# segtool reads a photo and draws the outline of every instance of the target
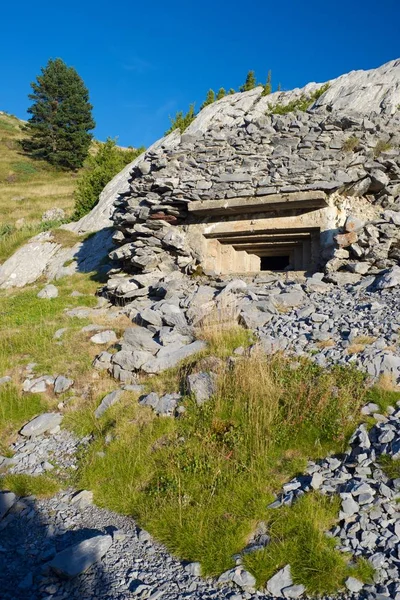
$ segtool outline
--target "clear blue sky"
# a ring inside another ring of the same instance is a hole
[[[69,0],[62,2],[55,0],[15,0],[1,4],[0,13],[1,26],[0,47],[0,108],[25,119],[31,82],[50,58],[61,57],[67,64],[75,67],[89,89],[97,125],[95,134],[98,139],[117,136],[120,145],[148,145],[160,137],[169,126],[169,116],[193,102],[199,107],[208,89],[237,87],[242,84],[249,69],[254,69],[259,80],[265,80],[268,70],[272,69],[273,85],[281,84],[283,90],[301,86],[310,81],[325,81],[350,70],[373,68],[400,56],[400,0],[290,0],[269,2],[265,0],[242,1],[204,0],[196,3],[178,0]]]

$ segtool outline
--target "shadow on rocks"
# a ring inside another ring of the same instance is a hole
[[[71,568],[76,563],[78,571],[83,565],[89,565],[91,561],[85,548],[72,556],[68,551],[67,556],[59,554],[84,540],[90,540],[100,536],[109,543],[114,527],[108,527],[103,530],[86,528],[76,529],[63,529],[61,519],[56,519],[56,510],[46,501],[37,501],[32,497],[23,497],[16,500],[12,507],[0,522],[0,596],[2,600],[38,600],[46,598],[57,600],[69,600],[75,598],[82,600],[112,596],[111,591],[112,584],[101,560],[94,563],[83,573],[69,579],[55,572],[52,563],[57,559]]]

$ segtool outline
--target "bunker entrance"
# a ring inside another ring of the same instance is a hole
[[[290,265],[290,255],[284,255],[282,256],[262,256],[260,260],[260,271],[282,271]]]

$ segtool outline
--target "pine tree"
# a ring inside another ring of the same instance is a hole
[[[264,86],[263,96],[267,95],[271,94],[272,90],[272,74],[270,69],[268,72],[268,74],[266,83]]]
[[[250,70],[247,75],[245,83],[241,86],[240,85],[239,91],[242,92],[248,91],[253,89],[257,86],[256,81],[255,72],[252,70]]]
[[[92,106],[89,102],[89,95],[83,81],[73,67],[68,67],[60,58],[49,60],[45,68],[41,69],[41,73],[31,85],[33,92],[28,98],[34,102],[27,112],[32,115],[27,124],[27,131],[32,135],[25,142],[23,147],[35,157],[44,159],[52,164],[63,168],[74,169],[81,167],[88,153],[92,138],[89,132],[96,126],[91,114]]]
[[[166,131],[165,135],[167,135],[176,129],[178,129],[182,132],[187,128],[196,117],[195,112],[195,108],[194,104],[191,104],[187,113],[183,115],[183,111],[177,112],[174,118],[170,118],[171,124],[170,128]]]
[[[230,88],[228,92],[228,95],[232,95],[236,93],[235,89],[231,88]]]
[[[215,102],[215,93],[211,88],[208,92],[205,100],[200,107],[200,111],[201,110],[207,106]]]
[[[226,96],[226,92],[224,88],[222,86],[218,91],[217,93],[216,100],[219,100]]]

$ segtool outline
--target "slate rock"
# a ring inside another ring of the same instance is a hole
[[[118,389],[111,392],[105,396],[102,400],[100,404],[96,409],[94,413],[96,418],[100,418],[107,410],[109,408],[117,402],[118,402],[123,394],[123,390]]]
[[[271,578],[267,582],[266,586],[269,593],[276,597],[283,597],[283,592],[281,591],[286,588],[290,588],[293,584],[291,573],[290,565],[286,565],[284,568],[279,571]]]
[[[346,588],[351,592],[355,593],[360,591],[363,587],[363,583],[357,579],[353,577],[349,577],[345,582]]]
[[[198,373],[193,373],[188,376],[187,381],[187,386],[189,394],[193,395],[198,406],[200,406],[212,397],[217,391],[217,376],[215,373],[203,372]]]
[[[0,491],[0,521],[2,518],[6,516],[9,511],[13,506],[17,500],[16,496],[13,492],[7,491]]]
[[[55,285],[51,284],[47,284],[37,295],[38,298],[45,299],[52,299],[58,297],[58,289]]]
[[[69,547],[56,555],[49,563],[50,568],[59,576],[67,579],[71,579],[87,571],[92,565],[101,560],[112,544],[112,535],[98,535]]]
[[[142,327],[132,327],[126,329],[123,336],[123,340],[124,344],[131,346],[133,350],[148,352],[153,355],[160,349],[160,345],[153,339],[153,333],[146,329]]]
[[[43,413],[29,422],[21,429],[20,434],[26,437],[35,437],[41,435],[54,429],[60,425],[62,421],[62,415],[58,413]]]
[[[97,344],[101,345],[104,344],[112,344],[116,342],[117,341],[117,337],[114,331],[110,330],[104,330],[92,336],[90,339],[91,342]]]
[[[62,375],[60,375],[55,379],[54,386],[54,393],[59,394],[63,393],[72,387],[75,381]]]

